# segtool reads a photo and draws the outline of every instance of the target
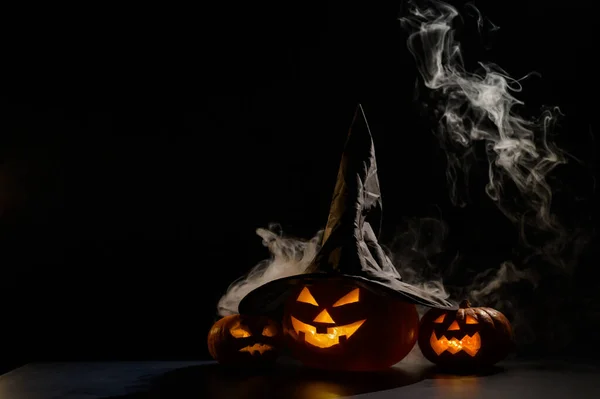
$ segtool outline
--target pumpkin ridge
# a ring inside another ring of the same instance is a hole
[[[494,329],[495,328],[501,327],[497,325],[497,312],[494,312],[494,310],[488,307],[484,307],[480,308],[482,312],[484,312],[491,318],[493,325]],[[492,310],[493,313],[496,313],[496,315],[493,314],[488,311],[488,310]]]

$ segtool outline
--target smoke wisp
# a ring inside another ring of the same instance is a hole
[[[563,153],[547,138],[559,112],[558,108],[545,110],[538,119],[525,119],[516,112],[515,107],[524,103],[511,94],[522,90],[520,80],[514,79],[497,65],[490,63],[479,63],[481,70],[469,73],[464,66],[460,44],[455,39],[455,32],[452,26],[453,22],[459,15],[456,9],[445,3],[430,1],[428,8],[419,8],[412,3],[409,17],[401,18],[402,26],[410,32],[407,44],[416,61],[424,86],[436,93],[438,103],[435,112],[439,120],[437,135],[443,143],[463,152],[462,156],[453,153],[448,159],[448,179],[454,194],[453,200],[457,203],[461,200],[456,192],[456,170],[467,170],[469,158],[463,153],[474,150],[475,142],[483,142],[488,159],[488,181],[486,187],[487,194],[511,220],[516,221],[523,216],[511,208],[503,192],[509,181],[522,197],[516,204],[526,206],[531,214],[532,222],[540,228],[555,230],[557,222],[549,210],[553,193],[545,177],[556,167],[566,161]],[[478,13],[478,25],[482,17]]]
[[[447,158],[446,174],[452,203],[463,208],[467,205],[463,198],[469,185],[469,173],[477,164],[477,154],[484,153],[487,160],[486,194],[515,227],[515,233],[519,239],[519,246],[513,250],[514,258],[474,276],[471,281],[451,290],[453,295],[469,298],[476,303],[494,307],[506,313],[513,321],[516,335],[523,343],[542,338],[533,331],[535,322],[534,308],[557,325],[563,325],[568,302],[561,300],[560,288],[568,290],[571,277],[585,245],[589,239],[589,234],[577,225],[578,220],[570,220],[571,224],[567,229],[552,210],[553,190],[548,178],[556,167],[566,163],[566,154],[551,141],[551,134],[561,112],[557,107],[546,108],[536,118],[526,118],[520,115],[525,112],[524,102],[514,96],[522,90],[521,82],[534,73],[517,80],[496,64],[479,62],[479,70],[470,73],[465,66],[462,50],[454,24],[461,16],[455,7],[440,1],[409,1],[407,14],[400,18],[401,25],[408,33],[407,46],[416,63],[423,90],[425,106],[430,109],[436,128],[434,132]],[[468,10],[474,13],[478,30],[497,31],[499,27],[484,18],[474,5],[468,4]],[[549,341],[564,344],[569,340],[564,334],[557,334]],[[538,300],[526,302],[522,298],[535,291]],[[552,289],[539,289],[542,281],[551,285]],[[406,263],[398,262],[399,268],[407,267]],[[521,283],[527,286],[514,288]],[[545,301],[541,295],[548,295]]]
[[[238,313],[238,305],[242,298],[251,291],[268,282],[281,278],[304,273],[318,252],[323,232],[319,231],[312,239],[308,240],[293,237],[285,236],[277,224],[271,224],[268,229],[258,228],[255,233],[262,238],[263,245],[268,248],[270,255],[269,259],[264,260],[251,269],[249,273],[232,283],[217,304],[219,316],[225,316]]]

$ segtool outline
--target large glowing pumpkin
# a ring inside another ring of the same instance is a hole
[[[282,338],[281,329],[278,323],[264,316],[230,315],[218,320],[209,331],[208,338],[208,346],[209,352],[214,359],[223,364],[265,364],[274,362],[278,356]]]
[[[469,302],[465,300],[460,305],[458,310],[449,310],[431,309],[423,317],[421,321],[418,341],[419,347],[426,358],[437,365],[450,368],[466,368],[492,365],[505,358],[513,346],[513,337],[511,325],[505,316],[500,312],[494,309],[485,307],[470,307]]]
[[[340,370],[349,370],[362,371],[386,369],[403,359],[416,343],[419,322],[416,307],[412,304],[375,294],[344,279],[328,278],[299,285],[287,301],[284,309],[283,328],[286,342],[295,358],[310,367]]]

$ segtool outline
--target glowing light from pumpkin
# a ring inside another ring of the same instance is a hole
[[[262,332],[262,334],[263,336],[272,337],[276,335],[277,334],[277,330],[276,327],[270,324],[266,326],[265,326]]]
[[[452,324],[448,327],[448,331],[453,331],[460,330],[460,326],[458,324],[456,320],[452,322]]]
[[[233,337],[238,338],[246,338],[251,336],[252,334],[241,326],[240,322],[238,321],[230,328],[230,332]]]
[[[481,347],[481,338],[478,332],[472,335],[473,336],[466,335],[460,340],[456,338],[448,339],[443,335],[438,339],[434,331],[430,338],[430,345],[437,355],[447,351],[453,354],[463,351],[473,357],[477,354]]]
[[[272,345],[256,343],[255,345],[245,347],[240,349],[239,352],[248,352],[253,355],[257,353],[261,354],[261,355],[265,352],[273,349]]]
[[[359,292],[360,292],[359,288],[356,288],[346,295],[338,300],[333,306],[333,307],[337,307],[352,303],[358,302],[359,300]]]
[[[292,325],[296,333],[301,336],[304,335],[305,342],[320,348],[328,348],[340,343],[340,337],[347,339],[355,333],[366,320],[361,320],[344,326],[328,327],[327,329],[327,333],[320,334],[316,332],[316,327],[302,322],[290,315],[291,319]]]
[[[297,299],[298,302],[301,302],[310,304],[315,306],[319,306],[315,299],[310,292],[307,287],[304,287],[304,288],[299,295]]]
[[[335,324],[334,320],[333,320],[325,308],[324,310],[317,315],[313,321],[316,322],[320,323]]]

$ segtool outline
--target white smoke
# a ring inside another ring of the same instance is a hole
[[[409,34],[406,45],[414,58],[427,96],[426,106],[433,106],[432,116],[436,119],[436,135],[447,158],[447,175],[451,200],[457,206],[465,206],[459,188],[459,174],[463,175],[461,181],[467,182],[470,171],[476,164],[476,154],[480,151],[485,153],[487,160],[487,180],[485,191],[498,208],[516,227],[520,247],[512,261],[507,261],[476,276],[467,287],[458,287],[453,294],[471,298],[475,303],[495,307],[511,316],[522,337],[531,337],[532,311],[519,301],[519,295],[508,291],[506,285],[529,284],[528,293],[537,289],[538,295],[549,295],[548,300],[533,300],[534,306],[548,306],[542,314],[549,318],[560,318],[564,311],[555,291],[560,288],[540,290],[539,285],[544,276],[556,286],[561,279],[567,285],[589,236],[572,221],[575,226],[570,230],[564,227],[552,211],[553,190],[547,179],[556,166],[566,163],[565,154],[549,138],[558,117],[562,115],[557,107],[544,109],[538,118],[526,118],[520,115],[517,109],[524,113],[524,103],[512,94],[522,91],[521,81],[527,77],[515,79],[496,64],[479,62],[479,70],[471,72],[466,69],[460,44],[456,37],[455,21],[460,15],[454,7],[446,3],[433,0],[409,1],[408,14],[400,18],[401,25]],[[480,31],[486,24],[492,32],[499,28],[485,19],[473,4],[468,4],[469,9],[475,12],[477,27]],[[523,268],[535,258],[536,266]]]
[[[410,32],[407,44],[417,63],[417,67],[425,86],[438,94],[438,108],[436,112],[440,120],[438,135],[443,144],[461,147],[463,151],[472,151],[476,142],[484,143],[488,161],[488,180],[486,191],[489,196],[511,220],[516,221],[521,217],[507,207],[503,191],[509,182],[517,189],[523,199],[519,204],[526,205],[538,227],[554,230],[556,222],[550,212],[552,192],[545,178],[556,166],[565,162],[565,156],[547,138],[559,110],[546,110],[538,120],[529,120],[522,117],[515,111],[515,106],[524,104],[510,93],[522,91],[520,80],[513,79],[497,65],[490,63],[479,63],[481,70],[474,72],[466,71],[463,61],[460,44],[455,39],[455,32],[452,25],[455,18],[459,16],[457,10],[448,4],[429,0],[426,7],[418,7],[412,2],[409,16],[401,18],[402,26]],[[448,177],[454,193],[456,186],[456,169],[464,170],[468,161],[465,157],[452,154],[448,158]],[[478,24],[482,24],[482,17],[478,12]]]
[[[284,236],[277,224],[271,224],[268,229],[260,228],[256,230],[257,235],[261,237],[263,245],[269,249],[270,258],[261,262],[251,269],[249,273],[232,283],[228,288],[226,292],[220,299],[217,306],[219,315],[224,316],[238,313],[238,305],[242,298],[251,291],[271,281],[281,278],[304,273],[319,250],[323,231],[319,231],[311,240],[305,240],[293,237]]]
[[[447,299],[451,296],[443,283],[443,277],[440,272],[438,256],[443,253],[448,232],[448,225],[440,218],[427,217],[419,218],[406,218],[399,228],[390,246],[385,248],[396,267],[399,271],[403,281],[415,286],[438,297]]]
[[[477,275],[472,285],[473,287],[477,287],[469,292],[470,297],[480,304],[494,294],[498,292],[502,285],[509,283],[514,283],[523,280],[527,280],[533,283],[535,288],[537,281],[536,273],[532,270],[518,270],[512,262],[506,261],[501,264],[498,270],[490,269]]]

